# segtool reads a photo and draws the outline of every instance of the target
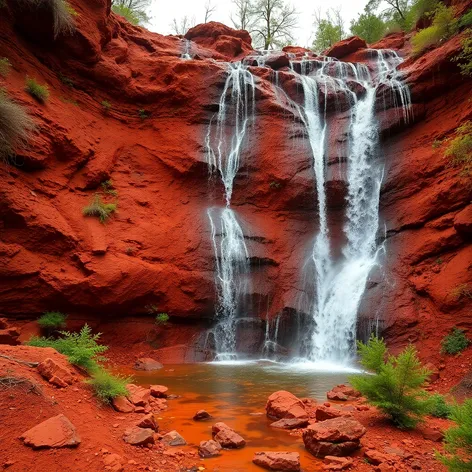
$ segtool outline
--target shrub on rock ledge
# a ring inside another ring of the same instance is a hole
[[[418,359],[416,349],[411,345],[406,348],[397,356],[389,355],[384,341],[372,335],[367,344],[358,341],[358,350],[362,366],[373,374],[362,374],[351,376],[350,381],[354,387],[374,405],[387,415],[395,425],[401,428],[413,428],[431,409],[431,398],[423,387],[430,374]]]
[[[45,85],[40,85],[35,79],[31,78],[26,78],[26,85],[25,90],[34,98],[38,101],[44,104],[48,100],[49,96],[49,88]]]
[[[449,334],[444,337],[441,343],[441,353],[449,354],[453,355],[461,352],[466,349],[470,342],[466,336],[464,330],[459,329],[454,327]]]
[[[101,369],[92,374],[91,379],[87,380],[86,383],[92,386],[98,399],[105,403],[110,403],[113,398],[121,396],[126,396],[128,392],[126,385],[131,382],[131,378],[112,374],[108,371],[104,369]]]
[[[116,211],[117,207],[117,203],[104,203],[101,198],[100,195],[96,194],[93,199],[91,203],[83,209],[83,214],[86,216],[94,216],[98,218],[101,223],[105,223],[106,220]]]
[[[66,328],[66,321],[67,315],[59,312],[45,312],[38,320],[38,324],[49,336],[55,331],[61,328]]]

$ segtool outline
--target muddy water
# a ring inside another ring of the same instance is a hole
[[[310,397],[326,402],[326,392],[336,385],[346,381],[348,372],[316,371],[298,366],[258,362],[241,365],[201,364],[167,365],[161,370],[155,373],[134,373],[136,383],[146,386],[153,384],[167,385],[170,394],[180,395],[180,398],[168,400],[168,410],[160,413],[159,423],[162,430],[177,430],[186,440],[188,444],[187,448],[194,448],[203,440],[211,439],[211,425],[219,421],[225,422],[245,438],[247,444],[245,448],[238,450],[224,450],[220,457],[202,460],[201,465],[210,472],[234,472],[259,471],[263,470],[251,463],[254,453],[260,451],[290,451],[299,452],[303,471],[308,472],[321,470],[321,462],[310,455],[304,449],[301,437],[270,427],[271,421],[265,415],[265,404],[268,396],[276,390],[287,390],[300,397]],[[206,409],[214,418],[204,422],[196,422],[191,419],[198,409]]]

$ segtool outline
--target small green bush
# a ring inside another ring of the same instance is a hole
[[[138,112],[138,114],[142,121],[143,120],[144,120],[150,116],[150,114],[144,109],[139,109]]]
[[[101,103],[102,106],[105,113],[105,114],[109,113],[109,112],[112,108],[112,106],[110,102],[106,100],[103,100]]]
[[[462,50],[458,55],[453,58],[454,61],[458,63],[462,75],[468,76],[472,76],[472,29],[466,30],[466,35],[461,44]]]
[[[112,7],[112,11],[117,14],[125,18],[126,20],[135,25],[141,25],[146,23],[150,21],[150,18],[142,8],[135,8],[129,7],[121,2],[122,3],[113,2]]]
[[[430,373],[421,363],[417,356],[416,349],[411,345],[406,348],[397,356],[389,355],[384,341],[372,335],[367,344],[358,341],[358,351],[361,365],[373,374],[360,374],[349,377],[351,384],[365,396],[369,402],[386,414],[398,428],[413,428],[431,409],[431,401],[430,397],[423,387]]]
[[[472,10],[471,8],[468,12],[463,15],[462,16],[459,20],[459,26],[460,28],[464,28],[472,25]]]
[[[45,103],[49,97],[49,90],[47,85],[40,85],[35,79],[31,78],[26,78],[26,85],[25,89],[30,95],[41,103]]]
[[[458,27],[457,22],[454,17],[454,10],[451,6],[450,9],[440,2],[435,10],[432,25],[420,31],[413,36],[412,41],[412,51],[415,56],[419,55],[428,48],[438,43],[439,41],[447,39],[456,32]]]
[[[92,373],[99,369],[98,362],[106,360],[100,355],[109,348],[103,345],[97,344],[101,334],[92,334],[91,329],[86,323],[82,328],[79,333],[72,332],[60,331],[61,337],[56,339],[41,337],[32,337],[27,344],[31,346],[42,347],[52,347],[62,354],[66,355],[70,363],[80,367]]]
[[[435,417],[440,418],[449,418],[451,411],[451,407],[446,401],[443,395],[436,393],[431,396],[431,409],[430,414]]]
[[[169,321],[169,317],[167,313],[158,313],[155,318],[155,322],[157,325],[161,325],[165,324]]]
[[[83,214],[86,216],[91,216],[98,217],[101,223],[105,223],[116,210],[118,205],[115,203],[104,203],[99,195],[95,194],[91,203],[83,209]]]
[[[125,396],[129,393],[126,387],[126,385],[132,382],[132,378],[112,374],[105,369],[101,368],[92,374],[91,378],[86,381],[87,384],[91,385],[98,399],[104,403],[110,403],[113,398],[120,396]]]
[[[41,328],[48,330],[55,330],[66,327],[66,321],[67,315],[60,312],[46,312],[38,319],[38,323]]]
[[[11,64],[8,58],[4,57],[1,57],[0,60],[0,76],[6,78],[10,72],[11,66]]]
[[[468,121],[456,129],[456,137],[450,141],[446,149],[445,154],[450,160],[450,164],[454,167],[461,167],[461,173],[469,175],[472,165],[472,121]]]
[[[459,329],[454,327],[449,334],[444,337],[441,343],[441,352],[444,354],[449,354],[453,355],[461,352],[468,347],[470,342],[466,336],[464,330]]]
[[[451,291],[451,296],[457,301],[462,300],[460,299],[467,298],[472,299],[472,291],[468,283],[463,283],[455,286]]]
[[[4,90],[0,89],[0,161],[6,163],[12,159],[16,151],[25,147],[29,139],[36,128],[34,122],[22,106],[10,99]]]
[[[118,197],[118,193],[114,187],[113,181],[110,179],[107,180],[101,183],[101,185],[103,192],[107,194],[112,195],[115,197]]]
[[[468,399],[461,405],[456,405],[452,407],[451,418],[457,425],[447,430],[445,434],[444,443],[446,454],[436,453],[436,457],[447,467],[450,472],[468,472],[472,471],[472,399]]]

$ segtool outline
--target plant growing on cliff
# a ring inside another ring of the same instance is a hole
[[[444,396],[438,393],[431,396],[431,409],[430,414],[435,417],[440,418],[445,418],[443,419],[449,418],[452,410],[451,405],[448,404],[445,399]]]
[[[454,17],[454,9],[451,7],[447,8],[444,4],[439,3],[434,13],[432,25],[423,29],[414,35],[412,39],[412,43],[413,47],[412,51],[415,56],[420,55],[425,50],[443,40],[446,40],[456,32],[457,32],[458,24]]]
[[[472,399],[468,399],[461,405],[456,405],[452,407],[451,418],[457,425],[447,430],[445,434],[444,443],[446,454],[436,453],[436,457],[447,467],[450,472],[468,472],[472,471]]]
[[[86,381],[87,384],[91,385],[98,399],[104,403],[110,403],[113,398],[120,396],[126,396],[128,392],[126,385],[132,382],[132,377],[127,377],[111,374],[108,370],[101,368],[92,374],[91,378]]]
[[[142,121],[143,120],[144,120],[150,116],[149,112],[148,112],[144,109],[139,109],[138,111],[138,115]]]
[[[462,74],[466,76],[472,76],[472,28],[465,31],[466,35],[461,44],[462,50],[458,55],[453,58],[454,61],[457,62]]]
[[[169,315],[166,313],[160,313],[156,315],[155,319],[155,323],[158,325],[165,325],[169,320]]]
[[[49,97],[49,90],[47,85],[40,85],[35,79],[27,77],[26,82],[25,90],[34,98],[41,103],[45,103]]]
[[[358,341],[358,351],[361,365],[373,373],[350,376],[350,383],[365,396],[369,402],[385,413],[395,425],[401,428],[413,428],[431,409],[431,399],[423,387],[430,373],[421,363],[418,359],[416,349],[411,345],[407,347],[397,356],[389,355],[384,341],[372,335],[367,344]]]
[[[86,216],[93,216],[98,218],[101,223],[105,223],[116,210],[117,208],[117,203],[104,203],[99,195],[95,194],[90,204],[83,209],[83,214]]]
[[[118,195],[118,193],[114,187],[113,181],[111,179],[107,179],[109,180],[106,180],[101,183],[101,187],[104,193],[117,197]]]
[[[137,25],[142,25],[147,23],[151,20],[147,13],[147,9],[148,9],[152,0],[112,0],[112,10],[117,14],[123,17],[131,23]]]
[[[106,100],[103,100],[101,103],[103,110],[105,114],[108,114],[112,108],[112,106],[110,102]]]
[[[445,152],[446,157],[450,158],[450,164],[454,167],[461,167],[462,169],[461,174],[467,175],[470,173],[472,164],[472,121],[467,121],[456,129],[456,137],[450,141]]]
[[[5,78],[7,77],[10,72],[11,66],[11,64],[8,58],[4,57],[1,57],[0,60],[0,75]]]
[[[45,312],[38,320],[38,325],[45,331],[50,334],[58,329],[65,328],[67,315],[60,312],[53,311],[51,312]]]
[[[52,14],[54,39],[60,34],[70,34],[74,32],[75,28],[75,24],[74,17],[78,15],[77,13],[66,0],[16,0],[16,2],[20,8],[31,10],[42,10],[47,9]]]
[[[470,343],[469,339],[466,336],[464,330],[454,327],[449,334],[444,337],[441,343],[441,353],[446,354],[454,355],[459,353],[466,349]]]
[[[35,129],[35,125],[32,119],[26,112],[24,108],[9,98],[6,92],[0,88],[0,161],[5,162],[9,162],[14,155],[19,149],[24,148]]]

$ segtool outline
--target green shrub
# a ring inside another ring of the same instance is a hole
[[[102,106],[105,113],[107,114],[112,108],[112,106],[110,102],[106,100],[103,100],[101,103]]]
[[[449,354],[453,355],[461,352],[468,347],[470,342],[466,336],[464,330],[459,329],[454,327],[449,334],[444,337],[441,343],[441,352],[444,354]]]
[[[74,17],[78,15],[77,13],[66,0],[15,0],[20,8],[32,10],[37,9],[47,8],[50,10],[53,20],[54,37],[56,38],[60,34],[70,34],[74,32],[75,26]]]
[[[1,57],[0,60],[0,76],[6,78],[10,72],[11,66],[11,64],[8,58],[4,57]]]
[[[10,99],[4,90],[0,89],[0,161],[5,163],[10,161],[10,160],[18,150],[25,147],[29,139],[33,133],[36,127],[33,121],[22,106]]]
[[[141,25],[146,23],[150,21],[149,17],[146,13],[144,9],[139,7],[135,8],[130,7],[125,4],[126,2],[121,1],[121,3],[114,1],[112,7],[113,12],[125,18],[126,20],[135,25]]]
[[[361,365],[374,374],[360,374],[349,377],[351,384],[365,396],[370,403],[374,405],[387,415],[395,425],[401,428],[412,428],[431,410],[431,399],[423,387],[430,373],[421,363],[418,359],[416,349],[411,345],[406,348],[397,356],[389,355],[384,341],[372,335],[367,344],[358,341],[358,350]]]
[[[41,337],[32,337],[27,344],[31,346],[42,347],[52,347],[62,354],[66,355],[70,363],[93,373],[99,369],[98,362],[106,359],[100,355],[108,349],[108,347],[97,343],[102,333],[92,334],[91,329],[86,323],[82,328],[79,333],[64,331],[60,332],[61,337],[56,339]]]
[[[118,195],[118,192],[114,189],[114,185],[112,180],[110,179],[107,180],[101,183],[101,185],[103,192],[107,194],[112,195],[115,197],[119,196]]]
[[[139,109],[138,112],[138,114],[142,121],[143,120],[144,120],[150,116],[150,114],[144,109]]]
[[[38,319],[38,323],[41,328],[48,330],[55,330],[66,327],[66,321],[67,315],[60,312],[46,312]]]
[[[454,10],[452,7],[448,8],[443,4],[439,3],[434,13],[433,21],[431,26],[420,31],[413,36],[412,41],[412,51],[415,56],[420,55],[423,51],[439,42],[439,41],[447,39],[457,31],[457,22],[454,17]]]
[[[435,417],[440,418],[449,418],[451,411],[451,407],[446,401],[443,395],[436,393],[431,396],[431,407],[430,414]]]
[[[456,137],[450,141],[446,149],[445,154],[450,160],[450,164],[454,167],[461,167],[461,173],[467,175],[470,173],[472,162],[472,121],[468,121],[456,129]]]
[[[109,403],[114,398],[120,396],[124,396],[129,393],[126,387],[127,384],[131,383],[132,379],[131,377],[126,377],[112,374],[105,369],[101,368],[92,374],[91,378],[86,381],[87,384],[91,385],[98,399],[104,403]]]
[[[453,58],[454,61],[459,63],[458,65],[460,69],[462,74],[466,76],[472,76],[472,29],[466,30],[466,35],[461,44],[462,46],[462,51],[458,55]]]
[[[91,216],[98,217],[101,223],[105,223],[116,210],[118,205],[115,203],[104,203],[99,195],[95,194],[91,203],[83,209],[83,214],[86,216]]]
[[[169,317],[167,313],[158,313],[155,318],[155,322],[157,325],[161,325],[165,324],[169,321]]]
[[[26,90],[30,95],[41,103],[45,103],[49,97],[49,90],[47,85],[40,85],[36,80],[31,78],[26,78]]]
[[[459,27],[462,28],[467,27],[472,25],[472,9],[471,9],[459,19]]]
[[[450,293],[453,298],[457,301],[462,300],[460,299],[467,298],[472,299],[472,291],[468,283],[463,283],[457,285],[452,289]]]
[[[456,405],[452,407],[451,418],[457,425],[447,430],[445,434],[444,443],[446,454],[436,453],[436,457],[447,467],[450,472],[468,472],[472,471],[472,399],[468,399],[461,405]]]

